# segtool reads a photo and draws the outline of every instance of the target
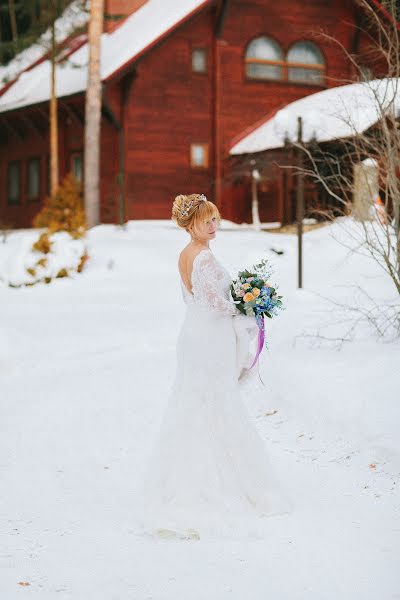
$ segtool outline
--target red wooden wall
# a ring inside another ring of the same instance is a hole
[[[36,107],[30,107],[2,115],[0,122],[0,221],[13,227],[31,227],[33,218],[40,208],[49,191],[49,131],[48,106],[44,105]],[[82,103],[82,99],[78,99],[74,102],[60,102],[58,115],[59,133],[59,170],[61,179],[71,170],[72,158],[73,154],[82,154],[83,142],[82,134],[83,128],[83,112],[78,109]],[[21,170],[20,185],[20,203],[11,207],[8,203],[8,164],[12,161],[19,161]],[[28,195],[28,161],[32,158],[38,158],[40,163],[39,197],[30,199]],[[67,103],[69,108],[64,108]]]
[[[157,48],[147,54],[137,67],[137,77],[132,86],[124,117],[126,141],[126,197],[128,218],[170,218],[173,198],[178,194],[196,192],[210,194],[213,179],[212,148],[210,144],[210,163],[208,168],[190,168],[190,143],[210,143],[212,138],[212,107],[211,56],[209,52],[209,74],[191,73],[191,46],[211,47],[212,37],[212,26],[211,13],[207,11],[176,32]]]

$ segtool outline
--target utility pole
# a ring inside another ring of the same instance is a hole
[[[251,172],[252,204],[252,223],[255,230],[259,231],[261,230],[261,226],[259,214],[258,185],[259,181],[260,181],[261,177],[260,173],[254,165]],[[252,164],[256,165],[253,159]]]
[[[297,152],[298,156],[297,164],[298,168],[296,196],[296,216],[297,226],[298,248],[298,288],[302,288],[303,260],[303,229],[304,207],[304,184],[303,161],[303,150],[299,147]],[[298,144],[302,146],[303,140],[303,126],[302,117],[298,117],[297,140]]]

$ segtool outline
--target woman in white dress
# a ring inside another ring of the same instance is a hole
[[[220,215],[216,206],[202,195],[177,196],[173,204],[172,219],[190,234],[191,240],[180,254],[178,263],[183,300],[187,306],[185,318],[177,342],[177,367],[167,406],[145,475],[139,498],[142,528],[144,534],[166,538],[197,539],[205,537],[262,537],[267,534],[266,517],[291,512],[291,503],[271,468],[262,439],[250,421],[241,396],[239,376],[247,372],[249,352],[243,352],[243,333],[250,332],[246,338],[249,346],[257,328],[255,319],[240,314],[230,296],[231,277],[210,249],[209,242],[215,238]]]

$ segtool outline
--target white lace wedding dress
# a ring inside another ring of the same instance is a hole
[[[265,444],[252,424],[243,403],[238,376],[244,366],[246,352],[238,350],[239,333],[252,319],[240,314],[230,298],[231,277],[209,249],[203,249],[195,256],[191,275],[192,293],[181,283],[183,297],[187,306],[185,318],[177,342],[177,369],[166,409],[138,499],[141,533],[156,537],[197,538],[209,537],[262,537],[268,533],[266,516],[289,513],[292,505],[272,469],[266,453]]]

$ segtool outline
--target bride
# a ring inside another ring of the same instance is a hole
[[[138,499],[142,533],[153,537],[191,539],[207,537],[262,537],[267,534],[266,517],[291,512],[291,504],[272,470],[261,438],[251,423],[241,396],[241,382],[250,376],[248,369],[252,357],[250,350],[257,328],[254,318],[240,314],[230,296],[231,277],[210,249],[209,242],[214,239],[221,218],[217,207],[202,194],[178,195],[173,203],[172,220],[191,235],[191,240],[180,254],[178,263],[183,300],[187,306],[185,318],[178,337],[176,350],[177,368],[159,433],[148,464]]]

